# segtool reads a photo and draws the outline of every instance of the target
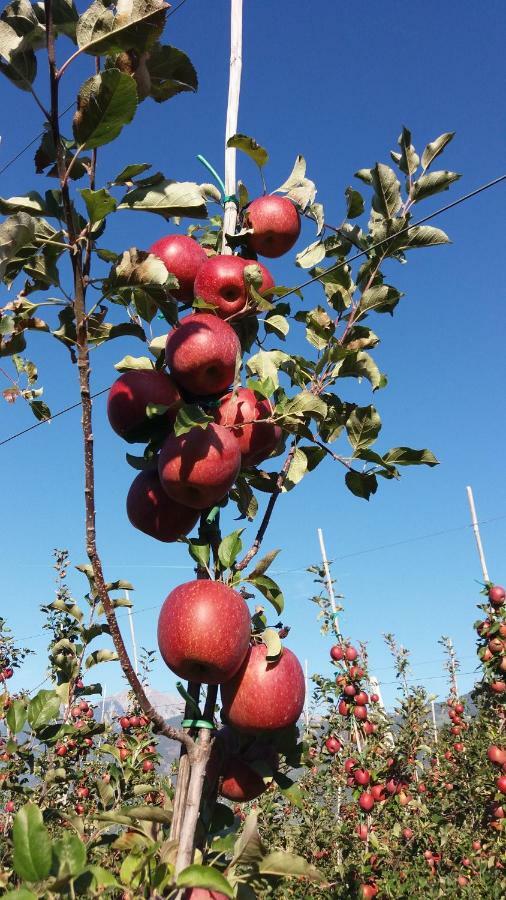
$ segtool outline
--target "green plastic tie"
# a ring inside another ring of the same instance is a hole
[[[181,724],[183,728],[206,728],[212,730],[215,728],[214,723],[209,722],[203,719],[184,719]]]
[[[182,683],[179,680],[176,684],[176,688],[180,695],[186,702],[197,717],[200,718],[201,714],[200,709],[195,701],[184,687]]]
[[[219,514],[220,510],[220,506],[216,506],[211,509],[211,510],[209,514],[206,518],[206,524],[212,524]]]
[[[222,201],[224,205],[229,202],[233,202],[236,206],[238,209],[239,207],[239,201],[238,197],[234,194],[232,195],[224,195],[223,200],[224,201]]]
[[[198,154],[196,158],[200,162],[201,162],[214,177],[221,190],[223,195],[225,195],[226,189],[223,181],[217,172],[208,160],[202,155]],[[231,198],[224,197],[223,202],[228,202],[226,201]]]

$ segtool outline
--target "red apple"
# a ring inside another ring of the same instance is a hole
[[[353,665],[349,667],[349,675],[353,680],[358,681],[363,677],[365,673],[363,668],[361,666]]]
[[[353,770],[358,764],[357,760],[353,758],[347,758],[344,764],[345,773],[350,774]]]
[[[353,711],[355,718],[360,721],[366,721],[368,713],[367,712],[367,708],[363,706],[356,706]]]
[[[231,385],[235,377],[237,361],[241,351],[239,340],[233,328],[217,316],[203,313],[194,313],[183,318],[178,326],[168,333],[165,354],[168,367],[175,380],[186,390],[192,394],[200,396],[207,396],[223,392]]]
[[[115,381],[109,392],[107,406],[107,413],[111,426],[115,432],[130,443],[147,440],[156,425],[170,426],[175,420],[181,402],[181,398],[176,384],[165,372],[152,370],[132,370],[124,373]],[[158,404],[169,407],[164,414],[150,419],[146,413],[147,404]]]
[[[355,703],[360,706],[365,706],[368,702],[369,698],[366,692],[362,691],[360,691],[355,697]]]
[[[10,813],[14,812],[15,810],[15,805],[14,801],[10,800],[6,802],[5,807],[5,812]]]
[[[196,524],[199,518],[199,511],[176,502],[169,497],[163,488],[156,468],[150,468],[140,472],[133,481],[127,496],[126,506],[128,519],[133,526],[144,533],[162,542],[173,542],[188,534]]]
[[[377,784],[372,786],[370,790],[373,797],[376,802],[382,802],[386,800],[385,789],[384,785]]]
[[[85,811],[85,807],[82,803],[77,803],[74,808],[76,813],[81,816]]]
[[[177,299],[183,302],[189,302],[193,300],[194,294],[194,284],[197,274],[202,266],[208,259],[204,249],[194,239],[184,235],[175,234],[166,236],[158,240],[150,247],[149,252],[161,259],[169,273],[173,274],[179,282],[179,288],[171,291],[172,295]]]
[[[496,785],[498,789],[501,793],[506,794],[506,776],[505,775],[497,777],[496,781]]]
[[[348,697],[354,697],[357,692],[355,687],[351,684],[346,684],[343,689],[343,693]]]
[[[506,597],[506,591],[504,587],[498,585],[494,585],[489,589],[488,596],[491,604],[498,607],[503,605],[505,601]]]
[[[222,893],[223,892],[209,890],[202,888],[188,888],[183,895],[183,900],[228,900],[228,896]]]
[[[455,706],[454,708],[456,713],[459,715],[463,714],[465,709],[463,704],[459,702],[460,703],[455,704]]]
[[[212,684],[220,684],[232,678],[238,671],[248,651],[251,627],[250,613],[243,597],[220,581],[196,580],[177,586],[168,596],[163,604],[158,623],[158,641],[161,654],[168,667],[179,676],[190,681]]]
[[[288,198],[277,195],[265,195],[252,201],[247,208],[244,221],[245,227],[253,229],[253,234],[248,235],[247,239],[248,247],[257,254],[271,258],[277,258],[289,251],[295,245],[300,233],[300,216],[294,204]]]
[[[340,645],[335,645],[330,649],[330,654],[331,658],[335,661],[341,661],[344,657],[344,648]]]
[[[81,786],[76,789],[76,796],[80,799],[86,799],[89,795],[90,791],[88,790],[90,789],[85,786]]]
[[[354,770],[353,774],[356,783],[362,786],[368,785],[370,781],[370,773],[367,769],[358,768]]]
[[[404,839],[409,841],[413,836],[414,833],[411,828],[405,827],[402,832],[402,837],[403,835]]]
[[[504,645],[500,638],[494,637],[488,643],[488,647],[493,654],[497,654],[502,653],[503,649],[504,649]]]
[[[142,764],[142,771],[145,773],[152,771],[154,768],[154,764],[152,760],[145,759]]]
[[[347,716],[350,715],[350,706],[345,700],[341,700],[338,705],[338,710],[339,714],[343,716]]]
[[[368,829],[367,825],[363,824],[359,824],[356,828],[356,833],[363,842],[367,841],[368,837]]]
[[[206,509],[220,502],[226,495],[234,483],[240,470],[241,458],[239,444],[231,431],[219,425],[209,424],[206,428],[194,427],[188,432],[177,437],[173,434],[168,437],[160,451],[158,465],[159,476],[163,489],[171,499],[177,503],[199,510]]]
[[[221,400],[215,415],[215,420],[218,425],[229,428],[238,442],[242,457],[242,467],[257,465],[269,456],[279,442],[282,434],[281,428],[276,424],[261,421],[272,416],[272,406],[267,399],[259,399],[252,390],[245,388],[240,388],[235,391],[224,396]]]
[[[341,748],[341,743],[338,739],[332,736],[325,741],[325,745],[329,753],[334,754],[338,752]]]
[[[195,296],[216,307],[215,314],[222,319],[247,313],[250,305],[254,308],[254,302],[249,304],[249,289],[244,277],[244,271],[246,267],[254,265],[258,266],[261,272],[262,280],[257,292],[261,294],[274,286],[274,280],[268,270],[260,263],[231,255],[219,255],[207,259],[200,269],[195,281]]]
[[[371,811],[375,803],[374,798],[370,791],[364,791],[360,796],[359,800],[359,804],[362,810],[367,812]]]
[[[497,680],[490,683],[491,690],[495,693],[502,693],[506,692],[506,682],[504,681]]]
[[[129,719],[130,727],[137,728],[140,726],[140,717],[136,715],[129,717]]]
[[[363,730],[366,735],[366,736],[370,736],[372,734],[376,732],[377,726],[373,723],[368,721],[364,721],[363,724]]]
[[[267,648],[262,644],[254,644],[250,649],[240,669],[232,679],[221,686],[222,712],[227,722],[241,731],[272,730],[283,728],[296,722],[303,709],[305,694],[305,682],[303,670],[296,656],[285,647],[279,660],[270,661],[266,660]]]
[[[125,716],[124,716],[119,719],[119,723],[121,727],[123,730],[127,730],[130,726],[130,721],[129,717]]]
[[[348,646],[345,650],[345,656],[346,660],[353,662],[357,659],[358,653],[356,649],[350,646]]]
[[[246,750],[243,755],[231,755],[223,766],[219,786],[219,793],[226,799],[236,802],[246,802],[254,799],[264,793],[268,786],[264,781],[262,775],[253,767],[256,762],[267,763],[266,773],[277,771],[279,763],[277,753],[269,746],[261,745],[257,742],[250,750]]]
[[[366,884],[362,884],[360,889],[361,895],[362,900],[371,900],[378,894],[378,889],[376,885],[371,883]]]

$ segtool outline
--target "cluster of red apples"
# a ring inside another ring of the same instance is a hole
[[[486,669],[490,674],[488,685],[492,694],[501,695],[506,693],[506,589],[499,585],[489,585],[487,594],[490,605],[486,618],[475,625],[480,639],[478,650],[478,654],[482,662],[486,664]]]
[[[364,668],[357,664],[358,652],[355,648],[341,642],[331,648],[330,655],[333,661],[341,664],[335,680],[342,693],[338,706],[339,714],[346,717],[353,717],[361,724],[363,731],[366,736],[373,734],[376,729],[376,725],[368,720],[368,702],[377,703],[380,697],[375,694],[368,695],[363,689],[362,683],[366,674]]]
[[[255,296],[264,294],[274,287],[274,279],[261,263],[235,255],[209,255],[195,240],[184,235],[169,235],[156,242],[149,250],[161,259],[180,286],[173,291],[174,298],[187,308],[197,302],[200,309],[185,315],[166,337],[164,368],[127,370],[112,386],[108,400],[108,417],[114,431],[129,442],[149,441],[156,435],[159,452],[134,480],[127,497],[127,514],[134,527],[161,541],[172,542],[188,534],[195,526],[201,512],[221,502],[227,495],[242,468],[258,465],[272,453],[280,442],[281,430],[272,420],[272,406],[266,398],[258,398],[251,389],[234,386],[241,357],[241,346],[236,332],[228,320],[236,320],[257,311]],[[300,232],[300,216],[290,199],[267,194],[249,204],[246,216],[248,228],[247,249],[249,253],[277,257],[292,247]],[[213,416],[214,421],[205,428],[196,427],[176,437],[172,427],[183,402],[197,404]],[[255,265],[260,283],[253,292],[244,270]],[[161,413],[153,416],[149,413],[154,407]]]
[[[166,599],[160,614],[158,626],[158,643],[164,661],[175,674],[189,681],[220,686],[222,717],[227,725],[218,733],[207,775],[212,780],[220,779],[219,790],[223,797],[239,802],[254,799],[268,786],[255,767],[274,773],[279,765],[274,747],[276,733],[296,722],[302,712],[305,694],[305,682],[302,668],[296,656],[286,647],[275,661],[267,658],[267,646],[258,638],[251,638],[251,619],[249,609],[242,595],[220,581],[196,580],[176,587]]]

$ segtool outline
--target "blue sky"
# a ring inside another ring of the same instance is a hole
[[[345,595],[344,633],[369,642],[371,669],[379,677],[388,704],[395,696],[394,673],[381,634],[391,630],[412,652],[413,672],[434,694],[444,692],[438,637],[451,634],[462,663],[461,688],[469,689],[475,664],[473,631],[480,571],[469,522],[465,485],[474,489],[491,578],[505,583],[506,485],[504,470],[506,360],[503,347],[505,319],[502,269],[505,189],[503,184],[447,214],[435,223],[448,232],[454,244],[412,254],[406,267],[391,263],[387,275],[406,294],[394,315],[370,321],[383,340],[374,357],[389,377],[389,387],[372,398],[366,384],[359,388],[360,403],[375,402],[384,422],[378,448],[402,445],[431,448],[442,463],[437,469],[407,468],[400,483],[383,483],[370,504],[351,496],[344,487],[342,470],[329,461],[280,501],[263,547],[284,549],[273,567],[286,596],[291,648],[315,670],[326,671],[330,642],[319,638],[314,607],[306,599],[313,589],[305,568],[319,559],[317,526],[323,529],[339,590]],[[452,191],[420,204],[420,215],[504,172],[503,64],[504,4],[495,0],[479,7],[468,2],[425,3],[423,8],[401,2],[343,4],[245,0],[244,71],[238,127],[269,149],[268,187],[273,190],[288,176],[297,152],[304,155],[331,223],[343,216],[343,193],[357,169],[388,159],[403,124],[411,129],[417,150],[446,130],[458,132],[440,162],[463,176]],[[85,561],[79,411],[74,411],[0,448],[2,463],[2,614],[35,652],[13,686],[32,688],[44,677],[45,643],[39,606],[53,597],[52,548],[67,547],[75,564]],[[199,93],[180,96],[159,107],[146,100],[118,142],[99,151],[99,186],[129,163],[150,162],[172,179],[204,181],[208,177],[195,158],[200,152],[221,169],[228,70],[228,4],[189,0],[169,21],[164,39],[188,53],[199,73]],[[124,460],[125,445],[108,429],[104,396],[95,402],[98,538],[108,577],[131,579],[138,644],[156,646],[157,608],[175,585],[193,576],[183,547],[159,544],[130,528],[123,506],[133,473]],[[47,402],[54,411],[77,400],[77,375],[63,347],[40,336],[30,339],[29,356],[38,364]],[[2,100],[0,168],[41,128],[39,112],[29,97],[3,81],[0,87]],[[159,217],[124,212],[108,230],[105,245],[120,251],[134,245],[143,249],[172,228]],[[114,379],[113,363],[126,354],[141,355],[143,346],[132,339],[112,343],[94,354],[93,388],[99,391]],[[5,197],[44,187],[44,180],[32,175],[33,147],[2,175],[0,193]],[[19,404],[0,407],[0,439],[33,423],[30,412]],[[68,105],[80,82],[91,74],[91,59],[81,59],[63,79],[61,107]],[[287,256],[270,265],[278,283],[296,285],[305,276]],[[111,664],[95,671],[111,692],[121,688],[120,670]],[[174,690],[173,675],[158,662],[152,680],[159,690]],[[242,157],[238,171],[253,193],[260,189],[254,167]],[[305,292],[305,307],[321,301],[321,289],[315,286]],[[77,572],[70,581],[77,599],[85,585]],[[297,250],[314,239],[310,225],[306,225]],[[60,62],[72,51],[62,43]],[[41,56],[41,93],[46,96]]]

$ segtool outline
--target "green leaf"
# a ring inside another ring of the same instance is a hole
[[[119,888],[118,883],[111,872],[101,866],[93,865],[89,865],[78,877],[74,883],[77,892],[85,896],[89,896],[95,894],[102,895],[102,888],[114,887]]]
[[[289,331],[289,324],[287,320],[283,315],[276,314],[266,316],[264,323],[266,333],[273,333],[283,340]]]
[[[354,409],[347,421],[346,428],[349,440],[355,451],[368,447],[375,442],[381,428],[381,419],[375,408],[371,405],[364,407],[358,407]]]
[[[309,863],[301,856],[283,851],[273,851],[263,858],[259,864],[258,868],[260,873],[266,875],[304,877],[317,882],[323,881],[324,877],[314,866]]]
[[[288,192],[303,182],[306,172],[306,162],[303,156],[298,155],[289,178],[276,190],[280,192]]]
[[[22,729],[27,719],[27,710],[25,704],[22,700],[13,700],[6,716],[6,721],[9,728],[13,734],[18,734]]]
[[[86,847],[77,835],[67,832],[60,839],[53,842],[53,852],[58,862],[57,879],[66,879],[76,877],[86,864]]]
[[[103,188],[95,191],[88,189],[79,189],[79,192],[83,198],[86,206],[89,220],[92,226],[101,221],[116,209],[117,202],[108,191]]]
[[[202,567],[207,568],[210,561],[210,545],[198,539],[189,539],[188,544],[189,555]]]
[[[234,898],[234,889],[220,871],[212,867],[194,864],[182,870],[177,877],[177,888],[201,888],[222,893],[227,897]]]
[[[106,649],[100,649],[92,652],[85,660],[85,668],[87,670],[97,664],[110,661],[117,661],[119,658],[117,652]]]
[[[198,87],[198,80],[196,71],[189,58],[184,52],[172,46],[157,44],[150,51],[146,64],[150,80],[149,95],[157,102],[162,102],[182,92],[189,91],[196,91]]]
[[[79,19],[76,30],[76,37],[79,48],[92,55],[110,55],[126,50],[134,49],[141,53],[146,52],[159,37],[164,27],[167,4],[158,0],[131,0],[116,16],[101,0],[95,0]]]
[[[132,179],[136,176],[143,173],[151,168],[151,164],[144,163],[146,164],[132,164],[125,167],[113,180],[110,184],[113,185],[124,185],[132,182]]]
[[[230,493],[231,499],[237,503],[238,509],[242,518],[246,517],[249,521],[253,520],[258,511],[258,502],[255,497],[251,488],[244,477],[239,476],[235,484]]]
[[[444,231],[432,226],[415,226],[395,240],[395,249],[408,249],[421,248],[440,245],[450,243],[450,240]]]
[[[257,864],[263,857],[263,849],[258,827],[258,815],[255,811],[251,811],[248,815],[246,819],[241,833],[235,841],[231,866],[242,865],[248,866]]]
[[[227,147],[238,149],[247,154],[259,167],[263,167],[268,161],[269,157],[267,151],[257,143],[256,139],[243,134],[237,133],[227,140]]]
[[[397,154],[391,153],[392,157],[397,163],[402,172],[409,176],[413,174],[418,167],[420,161],[414,147],[411,142],[411,133],[408,129],[404,127],[400,136],[399,135],[398,143],[401,149],[401,153]]]
[[[421,164],[424,171],[427,170],[436,157],[441,154],[452,139],[454,138],[455,132],[451,132],[447,133],[444,133],[427,145],[422,155]]]
[[[32,243],[34,239],[36,222],[31,216],[23,212],[21,212],[10,217],[0,224],[0,279],[3,279],[9,261],[15,257],[20,249]]]
[[[91,77],[82,85],[78,95],[78,107],[73,120],[73,131],[76,143],[84,149],[96,148],[112,141],[119,135],[123,127],[133,119],[137,105],[137,94],[134,80],[128,75],[116,69],[109,69]]]
[[[266,655],[266,659],[270,661],[279,659],[283,650],[282,644],[277,630],[273,628],[266,628],[260,635],[261,640],[265,645],[267,650]]]
[[[432,468],[440,463],[432,452],[427,449],[417,450],[406,447],[393,448],[383,455],[384,462],[398,466],[417,465],[427,465]]]
[[[356,496],[368,500],[371,495],[376,493],[377,489],[377,480],[375,474],[369,474],[352,471],[346,472],[345,481],[346,485],[351,492]]]
[[[242,550],[242,542],[240,537],[244,530],[243,528],[233,532],[222,540],[218,548],[218,557],[222,566],[226,569],[231,567]]]
[[[364,212],[365,204],[362,195],[351,187],[345,189],[345,194],[347,206],[347,218],[352,219],[358,217]]]
[[[7,22],[0,20],[0,66],[0,70],[14,84],[21,89],[29,91],[37,73],[37,62],[32,47],[26,46],[25,38],[17,34],[15,29]]]
[[[292,398],[288,398],[284,403],[278,404],[275,410],[275,415],[283,419],[289,419],[290,417],[313,418],[316,420],[321,420],[325,418],[327,411],[326,403],[319,397],[307,390],[303,390]]]
[[[4,900],[37,900],[37,895],[32,892],[26,888],[22,887],[21,888],[8,892],[3,895]]]
[[[200,407],[194,404],[182,404],[177,414],[174,426],[174,434],[178,437],[187,433],[194,427],[206,428],[208,424],[214,421],[213,417],[204,412]]]
[[[322,307],[318,306],[304,315],[306,323],[306,338],[308,342],[319,350],[324,350],[329,343],[335,331],[335,326],[328,314]]]
[[[41,690],[36,695],[28,704],[27,718],[30,725],[35,730],[48,723],[59,715],[60,704],[60,700],[55,691],[45,690]]]
[[[44,213],[45,209],[45,204],[43,199],[39,193],[35,191],[31,191],[25,195],[12,197],[5,199],[0,197],[0,212],[5,215],[12,213],[22,212],[31,213]]]
[[[369,380],[374,391],[385,386],[387,382],[385,376],[381,374],[376,364],[370,355],[364,351],[355,351],[345,356],[337,365],[332,372],[333,377],[351,377],[360,378],[364,377]]]
[[[320,240],[318,240],[296,254],[296,266],[307,269],[317,265],[326,256],[326,250],[324,242]]]
[[[52,860],[51,839],[48,832],[43,823],[42,811],[35,803],[28,803],[19,810],[15,817],[13,827],[13,841],[14,845],[13,860],[13,865],[16,872],[21,878],[29,882],[36,882],[44,880],[49,875]]]
[[[125,209],[140,210],[158,214],[165,218],[176,217],[207,218],[207,209],[202,187],[193,182],[179,182],[164,179],[155,185],[149,185],[131,190],[123,198],[117,209]]]
[[[276,389],[279,385],[278,370],[282,364],[290,359],[289,355],[279,350],[266,351],[261,350],[247,361],[246,368],[249,374],[257,375],[261,382],[269,377]]]
[[[370,329],[366,327],[358,325],[354,325],[348,332],[345,337],[344,344],[347,349],[353,350],[373,348],[380,342],[380,338]]]
[[[261,575],[262,576],[249,577],[245,580],[255,586],[263,596],[273,605],[279,615],[281,613],[284,607],[284,600],[283,595],[278,585],[272,579],[265,575]]]
[[[461,175],[457,173],[444,170],[446,171],[434,171],[427,175],[422,175],[413,185],[411,197],[416,202],[443,191],[448,190],[450,185],[460,179]]]
[[[154,371],[154,366],[152,360],[147,357],[140,357],[136,358],[128,355],[114,365],[114,368],[121,373],[123,372],[135,370],[145,370]]]
[[[389,167],[378,162],[375,167],[371,170],[372,185],[375,192],[372,203],[374,210],[380,213],[387,218],[391,218],[400,209],[401,205],[400,184],[393,170]]]
[[[256,564],[254,568],[249,574],[248,578],[255,578],[264,574],[281,551],[278,549],[268,552],[257,564]]]

